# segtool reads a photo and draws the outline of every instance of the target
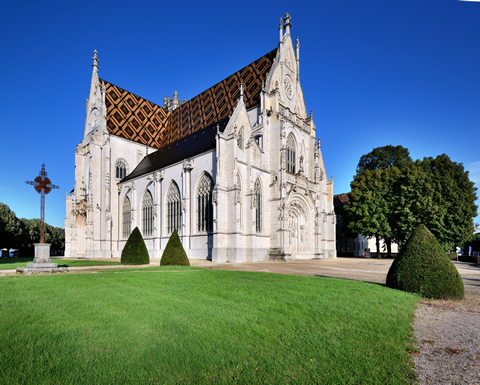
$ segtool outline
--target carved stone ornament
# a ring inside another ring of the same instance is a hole
[[[218,189],[216,188],[214,188],[212,192],[212,202],[216,205],[218,202]]]
[[[194,166],[193,167],[194,162],[193,159],[184,159],[183,166],[184,171],[187,172],[191,171],[192,170]]]
[[[286,96],[290,99],[294,98],[293,97],[293,84],[291,79],[290,76],[287,75],[284,77],[283,86]]]
[[[241,191],[240,189],[236,189],[235,192],[235,204],[241,204],[242,199],[241,195]]]
[[[288,57],[285,59],[285,63],[286,67],[290,68],[289,69],[293,71],[293,68],[291,63]]]

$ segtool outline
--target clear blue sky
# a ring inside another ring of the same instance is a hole
[[[45,161],[49,178],[61,188],[46,196],[46,222],[63,228],[65,213],[65,195],[74,188],[74,148],[82,140],[85,117],[85,102],[89,92],[93,49],[97,49],[102,78],[161,105],[164,97],[178,90],[179,97],[189,99],[278,46],[278,20],[288,11],[292,18],[292,35],[300,38],[300,73],[307,109],[313,110],[318,136],[321,140],[328,177],[334,177],[334,193],[348,192],[360,156],[379,146],[391,144],[407,147],[414,159],[445,153],[470,171],[470,177],[480,188],[480,3],[454,0],[358,0],[204,2],[182,1],[84,1],[78,2],[17,0],[3,3],[0,19],[2,41],[0,114],[1,139],[0,201],[9,205],[18,217],[34,218],[40,215],[40,196],[25,181],[34,179]]]

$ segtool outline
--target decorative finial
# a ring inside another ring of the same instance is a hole
[[[286,34],[290,34],[290,30],[291,24],[290,22],[291,18],[288,11],[283,19],[285,23],[284,27],[285,31]]]
[[[243,83],[241,83],[240,86],[240,98],[243,102],[244,92]]]
[[[93,66],[98,67],[98,63],[99,61],[97,57],[97,51],[95,48],[94,52],[94,56],[92,58],[94,62],[92,65]]]
[[[283,38],[282,32],[283,34],[283,19],[284,18],[280,17],[279,30],[279,41],[281,44],[282,40],[282,36]]]

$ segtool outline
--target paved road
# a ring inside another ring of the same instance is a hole
[[[238,264],[236,263],[219,263],[200,260],[191,260],[192,266],[201,266],[208,269],[269,272],[276,273],[290,274],[312,276],[331,277],[355,280],[381,284],[385,284],[386,280],[386,276],[393,260],[389,259],[342,258],[321,260],[281,262],[271,261]],[[454,262],[464,281],[466,292],[480,296],[480,265],[458,262]]]

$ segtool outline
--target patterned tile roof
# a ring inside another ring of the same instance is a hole
[[[106,81],[107,126],[110,133],[147,145],[158,148],[212,125],[226,118],[231,115],[240,95],[240,83],[244,84],[244,101],[248,109],[260,103],[260,93],[268,72],[272,65],[277,50],[275,49],[254,62],[233,74],[180,106],[172,112],[170,112],[155,104]]]
[[[151,102],[121,88],[104,80],[106,91],[107,125],[109,133],[153,147],[158,148],[163,144],[162,140],[167,127],[169,117],[171,113],[165,110],[161,107]]]

